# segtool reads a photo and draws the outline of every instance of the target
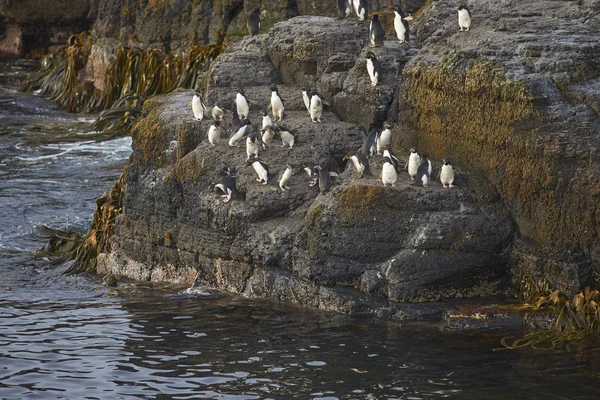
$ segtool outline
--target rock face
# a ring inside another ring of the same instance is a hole
[[[538,287],[537,283],[574,294],[586,285],[594,283],[593,272],[599,266],[600,224],[600,168],[597,149],[600,145],[597,95],[593,95],[600,75],[599,56],[600,1],[572,2],[529,1],[526,9],[511,1],[481,2],[472,7],[473,25],[469,32],[459,32],[454,2],[438,1],[426,8],[415,29],[422,49],[406,65],[401,89],[399,125],[405,128],[394,138],[415,146],[438,159],[447,155],[459,166],[479,173],[490,186],[481,191],[491,197],[501,197],[518,226],[519,238],[514,248],[511,270],[518,284]]]
[[[99,272],[146,279],[188,282],[195,279],[248,296],[271,297],[325,309],[401,318],[408,316],[401,303],[492,295],[505,291],[507,282],[506,257],[501,254],[512,236],[513,228],[499,201],[482,201],[468,189],[469,174],[458,174],[456,189],[442,189],[440,182],[432,182],[428,189],[412,184],[406,172],[400,172],[396,187],[384,189],[379,177],[383,157],[375,156],[370,163],[374,175],[357,178],[355,169],[342,160],[346,152],[360,148],[365,134],[363,125],[373,121],[372,109],[385,109],[387,119],[395,90],[395,80],[386,78],[380,87],[371,88],[362,58],[365,53],[364,29],[353,22],[321,17],[299,17],[275,25],[269,34],[242,40],[217,59],[205,76],[205,97],[209,106],[218,101],[232,108],[233,86],[243,84],[250,104],[254,132],[260,130],[259,110],[266,110],[270,97],[269,85],[276,82],[285,101],[286,113],[283,123],[297,135],[293,149],[280,149],[278,139],[260,155],[275,175],[268,185],[257,184],[254,169],[245,166],[245,146],[229,147],[224,139],[214,148],[205,138],[211,121],[194,122],[188,104],[192,91],[181,91],[145,102],[144,117],[133,130],[133,154],[127,171],[124,213],[117,225],[113,252],[99,260]],[[317,86],[326,99],[353,88],[361,88],[363,99],[381,99],[360,109],[355,123],[343,122],[333,112],[325,111],[321,123],[312,123],[301,99],[300,85]],[[283,191],[275,184],[286,163],[298,165],[309,160],[339,174],[331,190],[322,194],[302,170],[291,177],[290,190]],[[226,165],[237,168],[237,185],[246,198],[223,203],[212,189],[220,180],[219,171]],[[407,57],[407,52],[386,42],[385,69],[399,73]]]
[[[33,50],[43,48],[55,48],[65,45],[70,36],[85,30],[89,29],[94,18],[97,5],[101,0],[22,0],[18,1],[2,0],[0,4],[0,57],[21,57]]]

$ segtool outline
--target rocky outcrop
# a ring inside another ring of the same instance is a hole
[[[374,175],[357,178],[354,170],[342,160],[346,152],[360,148],[364,137],[364,125],[374,121],[368,107],[391,110],[388,97],[361,110],[360,123],[342,122],[335,113],[325,112],[322,123],[311,123],[302,101],[299,85],[317,86],[328,100],[348,88],[361,87],[365,101],[380,98],[379,93],[395,93],[395,79],[386,79],[380,87],[371,88],[362,57],[366,43],[359,37],[365,31],[354,22],[321,17],[299,17],[275,25],[269,34],[240,41],[218,58],[204,78],[207,102],[211,105],[217,101],[231,106],[234,94],[232,86],[244,85],[250,105],[254,132],[259,128],[258,110],[266,110],[270,95],[269,85],[276,82],[286,102],[285,125],[296,133],[296,143],[291,151],[274,145],[260,155],[276,175],[282,172],[286,163],[316,162],[338,173],[337,182],[327,194],[308,186],[308,178],[302,170],[292,177],[289,192],[277,188],[275,176],[268,186],[256,183],[254,169],[245,167],[245,147],[230,147],[223,141],[213,148],[205,138],[211,121],[194,122],[188,105],[192,91],[183,91],[146,101],[143,118],[133,131],[133,153],[127,172],[123,217],[117,222],[113,251],[99,260],[98,271],[140,279],[165,280],[190,283],[194,279],[251,297],[270,297],[325,309],[403,319],[412,313],[400,303],[483,296],[501,293],[507,288],[506,257],[502,254],[514,231],[498,200],[483,202],[468,189],[469,175],[459,174],[456,189],[446,190],[436,181],[428,188],[412,185],[406,172],[401,172],[396,187],[384,189],[377,177],[381,169],[381,155],[370,161]],[[238,188],[245,193],[245,199],[223,203],[212,190],[224,165],[236,167]],[[408,53],[388,44],[386,71],[401,69]],[[327,85],[334,80],[340,85]]]
[[[438,158],[449,156],[454,164],[479,173],[490,186],[482,191],[491,197],[500,196],[518,225],[519,240],[514,249],[511,267],[516,283],[526,292],[532,293],[544,287],[560,289],[572,295],[588,284],[594,284],[593,271],[599,266],[600,224],[599,191],[600,187],[599,158],[596,150],[600,144],[597,106],[593,92],[600,73],[598,53],[599,45],[597,33],[600,26],[599,2],[534,1],[528,3],[526,9],[511,1],[477,3],[472,7],[473,25],[469,32],[459,32],[453,2],[439,1],[426,8],[415,30],[422,48],[406,65],[400,98],[399,125],[403,127],[396,138]]]

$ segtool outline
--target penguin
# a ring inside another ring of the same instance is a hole
[[[325,167],[321,167],[320,165],[316,165],[314,166],[314,170],[318,175],[318,179],[319,189],[321,193],[325,193],[329,191],[331,187],[331,179],[329,170]]]
[[[236,147],[238,147],[237,146],[236,142],[243,138],[248,132],[251,122],[247,119],[245,119],[242,123],[242,124],[237,130],[231,137],[228,142],[229,146]]]
[[[410,33],[409,29],[408,18],[403,12],[400,6],[397,4],[389,7],[394,10],[395,17],[394,18],[394,26],[397,38],[400,44],[407,43],[409,42],[409,37]]]
[[[284,101],[279,94],[278,89],[276,85],[271,85],[270,90],[271,88],[271,106],[274,117],[273,120],[276,121],[281,121],[283,116],[284,110]]]
[[[371,47],[379,47],[383,45],[385,38],[385,31],[381,23],[377,14],[373,14],[370,26],[370,37]]]
[[[321,120],[321,117],[323,109],[323,106],[322,99],[318,93],[314,92],[313,91],[310,101],[310,113],[311,121],[314,123],[319,122],[320,124]]]
[[[233,198],[239,198],[240,194],[237,189],[236,184],[236,177],[227,173],[222,179],[221,183],[215,185],[215,190],[218,189],[225,193],[221,196],[223,200],[222,201],[226,203],[230,201]]]
[[[399,160],[398,158],[394,153],[389,145],[384,148],[383,155],[384,157],[388,157],[394,166],[397,172],[399,173],[400,171],[399,164]]]
[[[304,103],[309,114],[310,116],[310,105],[311,93],[311,89],[308,87],[304,87],[301,89]]]
[[[421,180],[423,184],[423,187],[428,187],[428,183],[430,179],[432,168],[431,162],[428,158],[427,156],[423,155],[421,158],[421,163],[418,168],[417,171],[417,180]]]
[[[215,120],[212,125],[211,125],[207,134],[207,135],[209,142],[212,146],[216,146],[216,142],[217,144],[220,140],[220,136],[221,130],[220,124],[221,124],[219,120]]]
[[[259,177],[255,179],[256,181],[265,185],[268,183],[268,179],[270,178],[268,169],[268,165],[258,158],[249,158],[246,162],[246,166],[252,166]]]
[[[261,110],[260,113],[260,114],[262,117],[262,129],[265,129],[267,126],[272,125],[272,121],[269,115],[268,116],[268,112],[266,113]]]
[[[458,21],[460,29],[460,31],[469,31],[471,24],[471,15],[470,10],[464,5],[462,5],[458,7]]]
[[[224,108],[221,107],[217,104],[215,104],[211,112],[213,119],[216,120],[223,121],[224,113],[229,111]]]
[[[381,64],[373,52],[368,52],[366,56],[367,60],[367,70],[371,80],[371,86],[375,87],[382,79],[382,71]]]
[[[209,113],[204,103],[201,95],[199,91],[197,89],[194,93],[192,100],[192,111],[196,121],[202,121],[205,115]]]
[[[261,27],[260,16],[260,7],[258,7],[253,10],[250,14],[247,19],[247,27],[248,31],[251,36],[256,36],[259,32]]]
[[[277,129],[278,128],[272,125],[270,125],[266,127],[261,131],[261,140],[263,144],[263,149],[266,150],[270,145],[270,144],[275,136]]]
[[[395,186],[395,182],[397,181],[397,171],[389,157],[384,157],[384,163],[382,167],[381,178],[384,187],[387,187],[388,185]]]
[[[347,18],[352,12],[352,8],[351,1],[353,0],[339,0],[337,1],[338,11],[338,19],[342,20],[343,19]]]
[[[343,160],[351,160],[359,175],[358,178],[362,178],[363,175],[372,175],[369,164],[368,158],[363,154],[361,150],[360,150],[353,154],[351,152],[346,154]]]
[[[237,112],[241,120],[248,118],[249,114],[249,105],[243,89],[237,87],[237,91],[235,101]]]
[[[391,127],[392,127],[389,123],[385,123],[384,125],[384,129],[377,137],[377,142],[376,140],[377,148],[377,154],[379,154],[383,151],[385,147],[390,146],[391,146]]]
[[[354,11],[358,17],[360,22],[363,24],[368,15],[368,0],[353,0]]]
[[[315,164],[312,162],[304,162],[306,163],[302,163],[301,167],[309,177],[309,186],[312,187],[317,183],[318,178],[318,174],[316,169],[315,168]]]
[[[407,165],[408,172],[411,181],[415,180],[415,179],[420,162],[420,157],[414,148],[410,148],[410,154],[409,159]]]
[[[363,154],[367,157],[372,157],[377,153],[376,144],[376,140],[379,130],[378,128],[372,127],[369,134],[363,139],[363,144],[361,150]]]
[[[230,133],[234,133],[242,126],[242,122],[239,117],[239,115],[235,112],[233,112],[232,115],[232,119],[230,129]]]
[[[453,188],[454,175],[454,171],[452,166],[447,158],[443,158],[443,164],[440,171],[439,178],[442,184],[443,184],[443,188]]]
[[[292,149],[295,141],[295,139],[294,135],[290,132],[288,128],[284,126],[281,126],[276,129],[275,133],[280,135],[282,142],[282,148],[286,147],[286,146]]]
[[[287,185],[290,179],[294,172],[293,166],[292,165],[288,163],[285,170],[281,176],[278,183],[281,190],[283,191],[287,189],[288,190],[290,189],[288,185]]]
[[[251,132],[246,139],[246,149],[247,157],[248,159],[253,158],[258,158],[259,156],[259,150],[260,146],[257,140],[257,138],[255,134]]]

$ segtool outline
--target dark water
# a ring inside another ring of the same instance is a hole
[[[108,290],[93,278],[62,276],[63,266],[56,267],[31,255],[44,241],[35,235],[34,225],[41,223],[60,229],[85,231],[91,219],[95,198],[113,185],[130,153],[129,138],[100,143],[89,142],[86,130],[91,117],[65,114],[44,99],[14,91],[21,75],[31,66],[22,62],[0,63],[0,399],[105,399],[128,398],[186,399],[197,398],[236,399],[514,399],[600,399],[599,352],[581,345],[569,351],[494,351],[503,336],[522,332],[446,332],[432,324],[395,324],[331,314],[320,314],[290,306],[224,295],[212,300],[184,292],[177,294],[165,288],[129,288],[117,293]]]

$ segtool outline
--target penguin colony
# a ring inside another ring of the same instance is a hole
[[[233,113],[228,144],[232,147],[238,147],[241,140],[245,138],[246,150],[246,167],[252,166],[257,175],[256,182],[267,185],[274,176],[265,162],[260,159],[260,153],[269,148],[276,136],[280,136],[282,148],[294,149],[295,134],[282,124],[286,103],[280,94],[276,85],[270,85],[271,95],[266,112],[261,110],[262,122],[259,135],[254,133],[249,119],[250,103],[241,87],[235,88],[235,111],[230,111],[217,102],[209,112],[214,120],[207,133],[208,142],[213,146],[217,146],[220,141],[223,130],[222,124],[226,113]],[[391,150],[391,124],[385,123],[382,128],[371,126],[361,148],[354,152],[347,153],[343,160],[353,165],[357,172],[357,177],[372,176],[369,159],[382,154],[383,162],[380,179],[384,187],[394,186],[401,171],[399,158]],[[333,178],[337,177],[336,172],[330,172],[325,165],[320,165],[309,161],[298,166],[287,163],[284,171],[280,173],[277,183],[281,191],[289,190],[288,183],[297,170],[302,170],[308,175],[310,187],[317,186],[322,194],[330,190]],[[419,155],[415,149],[411,148],[405,168],[411,181],[428,188],[433,168],[431,161],[426,155]],[[302,98],[312,123],[320,123],[325,102],[321,95],[309,87],[302,87],[301,92]],[[368,17],[368,0],[337,0],[338,19],[348,18],[354,11],[360,23],[364,23]],[[236,170],[224,166],[220,183],[215,184],[214,188],[222,193],[223,202],[242,197],[236,186]],[[413,19],[403,12],[400,5],[396,4],[388,7],[394,11],[394,29],[399,44],[409,44],[410,31],[408,21]],[[386,36],[384,28],[377,14],[373,14],[369,27],[369,39],[370,47],[382,47]],[[373,52],[369,51],[366,56],[366,68],[373,87],[377,86],[382,80],[382,65]],[[196,121],[201,121],[209,115],[208,110],[199,91],[195,90],[191,103],[193,115]],[[453,188],[454,170],[448,159],[444,158],[438,177],[444,188]],[[253,10],[247,19],[248,32],[252,36],[258,35],[261,27],[260,7]],[[461,31],[469,31],[471,24],[471,12],[464,4],[458,8],[458,23]]]

